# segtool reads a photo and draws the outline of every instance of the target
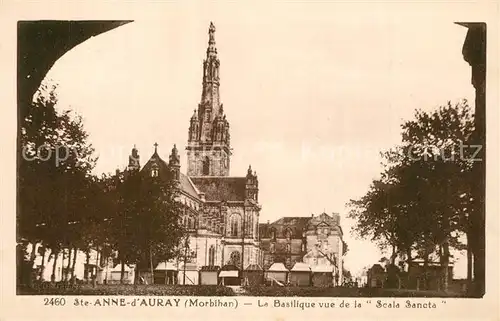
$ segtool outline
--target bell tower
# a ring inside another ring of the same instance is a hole
[[[220,102],[219,88],[220,84],[219,71],[220,62],[217,56],[217,50],[215,44],[215,26],[210,22],[209,31],[209,37],[208,46],[203,64],[203,71],[201,100],[191,117],[188,136],[187,155],[188,162],[187,171],[187,176],[228,176],[230,168],[230,160],[231,150],[230,146],[229,123],[223,110],[223,106]]]

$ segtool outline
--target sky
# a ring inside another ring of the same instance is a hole
[[[467,30],[446,20],[426,25],[387,14],[372,15],[368,12],[354,13],[346,10],[327,15],[321,6],[295,7],[291,5],[284,11],[269,5],[264,9],[235,6],[232,11],[186,5],[142,19],[93,38],[74,48],[59,59],[47,75],[46,81],[58,84],[59,109],[73,109],[83,117],[86,130],[99,158],[95,173],[113,172],[126,166],[131,148],[136,145],[144,165],[154,151],[153,143],[157,142],[160,155],[166,160],[174,143],[180,148],[182,171],[186,171],[185,146],[187,142],[189,120],[201,97],[202,65],[208,41],[208,27],[211,20],[216,27],[215,37],[220,61],[221,99],[231,127],[232,160],[231,176],[244,176],[249,165],[256,171],[259,179],[259,200],[262,205],[260,222],[274,221],[284,216],[307,216],[335,212],[340,213],[344,237],[350,248],[344,265],[356,275],[363,267],[376,263],[382,255],[375,245],[355,238],[350,232],[353,222],[347,218],[346,202],[361,197],[381,171],[379,153],[400,143],[400,124],[411,118],[415,109],[431,110],[450,101],[455,102],[465,98],[473,105],[474,92],[470,82],[471,69],[460,54]],[[455,266],[455,277],[465,277],[465,261],[463,257]]]

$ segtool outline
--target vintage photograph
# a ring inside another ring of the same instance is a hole
[[[316,297],[443,297],[481,298],[485,294],[486,60],[486,23],[461,22],[414,26],[400,20],[339,22],[322,16],[312,19],[293,9],[275,24],[269,16],[256,21],[240,13],[210,20],[168,11],[158,20],[64,20],[17,21],[17,87],[17,295],[78,295]]]

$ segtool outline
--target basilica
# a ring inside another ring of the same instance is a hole
[[[190,234],[187,258],[180,258],[180,265],[195,264],[197,269],[206,266],[222,266],[230,264],[240,268],[260,262],[259,252],[258,231],[260,207],[258,200],[258,178],[250,166],[245,176],[230,176],[231,147],[230,142],[230,127],[220,100],[219,89],[220,84],[219,71],[220,62],[217,56],[214,33],[216,28],[211,24],[209,30],[209,41],[203,66],[202,97],[189,122],[188,138],[186,147],[187,153],[187,174],[182,173],[179,153],[175,144],[167,161],[159,157],[157,145],[153,154],[144,166],[140,168],[139,155],[135,146],[130,156],[128,170],[139,169],[144,175],[165,176],[174,170],[180,191],[180,200],[185,206],[186,210],[182,221]],[[187,269],[196,268],[190,265]]]
[[[189,121],[186,149],[187,153],[187,167],[185,171],[181,170],[181,161],[178,148],[174,144],[165,160],[160,155],[158,144],[154,143],[154,151],[145,164],[141,165],[139,152],[134,145],[125,172],[136,171],[145,176],[162,178],[173,177],[177,181],[179,201],[183,204],[182,222],[189,234],[182,246],[182,256],[156,266],[149,282],[166,284],[217,284],[225,275],[238,285],[242,278],[247,280],[249,275],[242,277],[242,272],[258,272],[258,282],[263,281],[264,270],[266,274],[265,279],[285,283],[289,280],[314,284],[330,285],[339,283],[334,278],[342,280],[344,246],[339,214],[323,214],[306,217],[283,217],[274,222],[259,223],[261,207],[259,200],[259,181],[255,171],[249,166],[247,171],[240,176],[230,176],[231,155],[230,128],[219,94],[220,81],[219,74],[220,62],[218,58],[215,40],[215,26],[211,23],[209,29],[209,40],[203,65],[202,98]],[[120,282],[121,267],[106,259],[96,250],[92,249],[89,253],[77,252],[75,274],[80,279],[96,278],[98,283],[111,283]],[[64,267],[68,259],[63,254],[57,261],[56,280],[62,280]],[[125,266],[125,282],[130,283],[136,279],[133,266]],[[40,268],[45,258],[37,258],[34,268]],[[51,278],[48,268],[42,275],[42,279]],[[146,280],[148,272],[141,271]]]

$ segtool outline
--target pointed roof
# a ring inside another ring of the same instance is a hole
[[[158,166],[159,174],[160,179],[166,179],[166,176],[169,171],[169,166],[159,155],[157,149],[157,144],[155,145],[155,151],[148,161],[141,170],[141,172],[147,172],[151,170],[155,165]],[[189,178],[189,177],[184,174],[180,173],[179,177],[180,189],[181,191],[195,199],[199,200],[199,193],[197,189]]]
[[[307,264],[303,262],[296,262],[292,268],[291,271],[300,272],[310,272],[311,270],[310,266]]]
[[[287,272],[289,271],[285,266],[283,263],[274,263],[269,267],[268,271],[271,272]]]

